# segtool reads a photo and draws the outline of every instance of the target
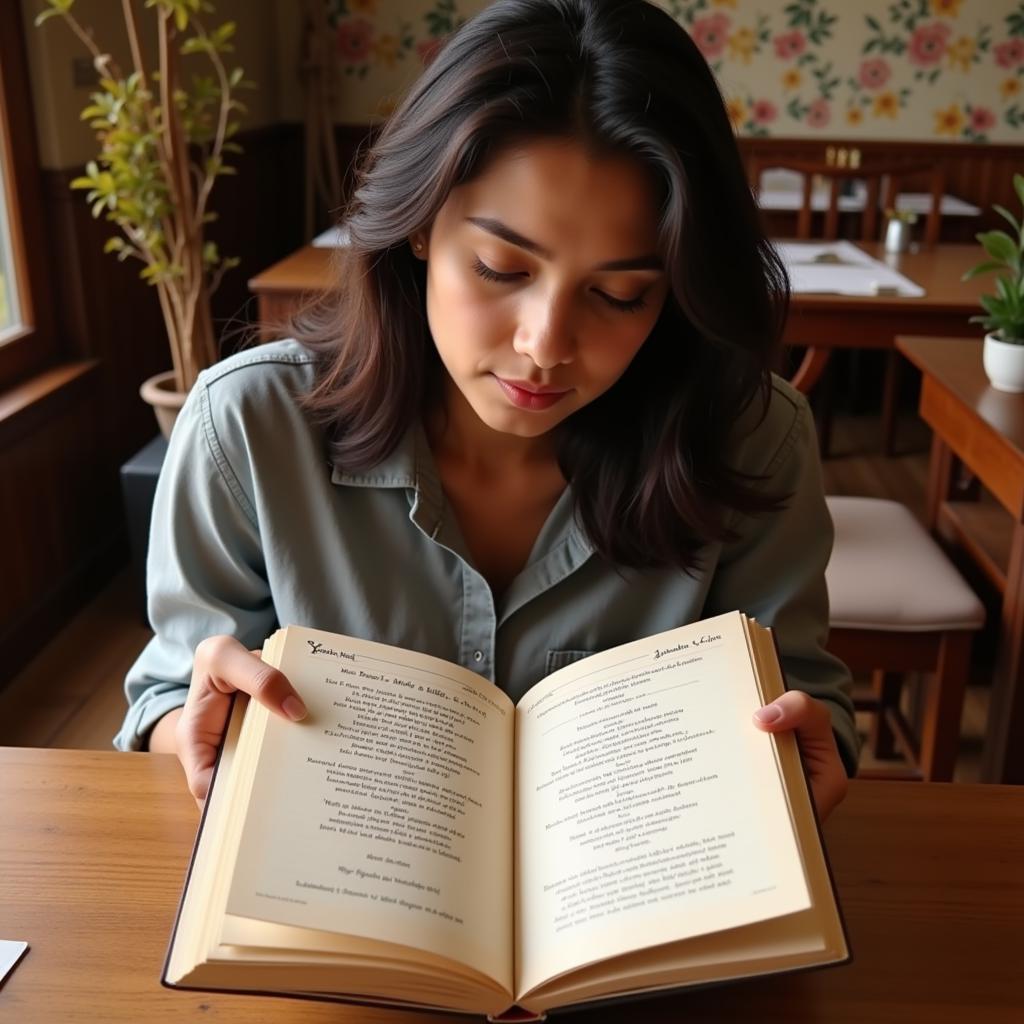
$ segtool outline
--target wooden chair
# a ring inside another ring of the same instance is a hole
[[[926,177],[929,183],[930,203],[924,230],[924,243],[930,246],[938,242],[941,224],[941,201],[945,186],[945,175],[941,163],[908,162],[868,160],[855,167],[840,167],[825,161],[785,157],[760,157],[752,160],[750,165],[753,187],[759,190],[762,173],[770,169],[783,169],[799,173],[803,177],[802,196],[797,222],[796,237],[800,239],[820,238],[831,241],[839,237],[839,200],[844,184],[859,181],[864,183],[866,188],[859,240],[867,242],[879,240],[881,232],[879,210],[894,209],[900,182],[908,179]],[[828,202],[824,212],[823,229],[817,233],[813,232],[815,185],[820,181],[828,186]]]
[[[871,673],[871,695],[855,697],[856,708],[874,713],[869,741],[874,757],[887,760],[901,751],[909,765],[907,770],[874,769],[861,772],[861,777],[923,779],[927,781],[951,781],[955,766],[972,637],[984,623],[984,607],[937,544],[907,508],[896,502],[874,498],[829,496],[827,501],[835,526],[835,544],[826,574],[830,603],[830,633],[828,649],[847,664],[854,673]],[[901,709],[904,672],[925,672],[920,729],[915,729]]]
[[[803,179],[801,204],[797,220],[796,237],[800,239],[820,238],[834,241],[839,235],[840,214],[839,201],[843,186],[848,182],[863,181],[866,189],[860,225],[860,241],[869,242],[880,240],[879,210],[894,210],[900,183],[910,178],[928,178],[930,203],[924,230],[924,243],[930,247],[938,242],[941,224],[941,202],[945,186],[945,172],[941,163],[908,162],[869,160],[852,167],[840,167],[826,161],[784,157],[754,158],[749,164],[753,187],[759,191],[762,175],[769,169],[783,169],[799,173]],[[898,352],[888,352],[883,387],[883,449],[888,455],[892,451],[900,366]],[[802,361],[792,375],[793,383],[807,391],[816,386],[828,367],[831,349],[811,346],[804,350]],[[826,381],[815,411],[821,453],[826,456],[830,449],[831,419],[831,381]],[[822,232],[813,233],[815,185],[820,181],[828,186],[828,201],[824,214]]]

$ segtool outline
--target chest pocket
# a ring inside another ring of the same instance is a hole
[[[545,676],[551,674],[559,669],[584,659],[597,652],[591,650],[565,649],[559,650],[548,650],[546,657],[545,670]]]

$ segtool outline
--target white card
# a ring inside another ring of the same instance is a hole
[[[28,943],[23,941],[7,940],[0,939],[0,984],[11,971],[28,948]]]

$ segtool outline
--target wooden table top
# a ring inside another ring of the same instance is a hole
[[[0,938],[26,940],[32,948],[0,989],[0,1018],[21,1024],[216,1021],[251,1024],[305,1022],[416,1022],[463,1019],[277,998],[217,995],[163,989],[159,977],[198,818],[176,761],[169,756],[0,747]],[[853,781],[848,799],[830,818],[824,832],[854,954],[853,964],[664,997],[633,1005],[629,1012],[652,1022],[757,1020],[763,1022],[854,1024],[1018,1022],[1024,999],[1020,986],[1024,932],[1024,787]],[[572,1016],[580,1024],[623,1020],[622,1008],[611,1007]]]
[[[925,311],[979,311],[979,296],[991,288],[991,282],[983,277],[966,282],[961,281],[963,273],[982,259],[984,254],[977,244],[944,244],[886,257],[882,242],[857,244],[870,255],[886,262],[894,269],[910,278],[925,289],[926,294],[918,299],[902,296],[845,296],[833,294],[795,294],[792,301],[796,306],[863,309],[867,308],[896,309],[908,306]],[[331,259],[337,252],[336,248],[307,245],[250,279],[248,288],[256,294],[320,292],[330,288],[335,278]]]
[[[982,363],[982,340],[936,337],[897,336],[896,347],[919,370],[937,383],[1001,437],[1024,464],[1024,395],[1004,392],[991,387],[985,374]]]

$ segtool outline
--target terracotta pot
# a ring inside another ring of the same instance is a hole
[[[173,371],[167,371],[149,378],[140,385],[140,396],[153,407],[160,430],[164,437],[169,439],[177,416],[187,396],[186,392],[176,391]]]
[[[987,376],[993,388],[1002,391],[1014,393],[1024,392],[1024,344],[1004,342],[991,333],[985,336],[983,352],[983,365]]]

